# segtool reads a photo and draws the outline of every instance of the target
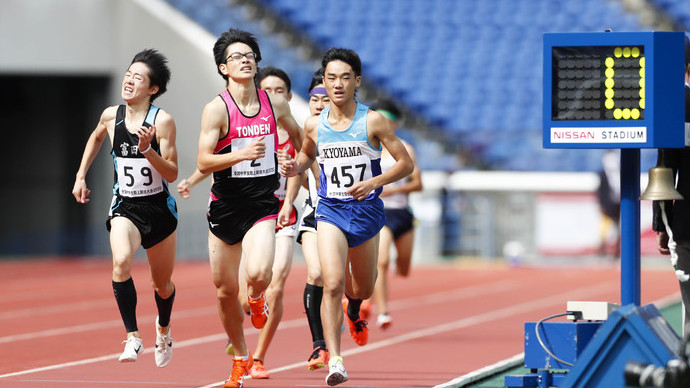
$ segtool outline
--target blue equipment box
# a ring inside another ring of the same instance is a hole
[[[579,322],[542,322],[539,326],[539,336],[544,346],[559,359],[573,365],[604,321],[597,321],[591,322],[581,321]],[[524,366],[529,369],[571,369],[569,365],[562,363],[552,357],[539,342],[535,329],[537,322],[525,322],[524,351],[525,355]]]

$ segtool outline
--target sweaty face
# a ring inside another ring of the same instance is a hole
[[[140,62],[136,62],[130,65],[123,78],[121,92],[121,96],[123,100],[128,101],[149,97],[157,92],[158,88],[157,86],[150,87],[149,69],[148,66]]]
[[[339,106],[344,102],[354,100],[355,89],[361,84],[361,76],[356,76],[354,71],[350,65],[340,60],[336,60],[328,63],[324,72],[324,82],[330,102]]]
[[[282,95],[285,99],[289,101],[291,97],[291,93],[288,92],[287,86],[283,79],[277,76],[269,75],[262,80],[260,84],[260,89],[264,90],[269,93]]]

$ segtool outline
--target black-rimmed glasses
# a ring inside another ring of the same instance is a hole
[[[231,54],[226,58],[225,62],[226,62],[231,59],[235,62],[237,62],[241,61],[242,57],[243,57],[250,61],[255,62],[256,62],[257,54],[253,52],[248,52],[244,53],[236,52]]]

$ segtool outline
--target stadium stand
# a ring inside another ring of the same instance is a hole
[[[570,1],[566,0],[515,1],[511,0],[455,1],[435,0],[355,0],[347,1],[295,0],[255,0],[250,2],[266,8],[306,36],[317,53],[335,45],[355,49],[362,58],[366,83],[374,85],[424,119],[426,134],[436,131],[443,132],[443,144],[446,149],[460,149],[475,156],[476,166],[494,169],[547,171],[596,171],[600,166],[601,150],[542,150],[542,35],[546,32],[582,32],[603,31],[609,28],[615,31],[641,31],[651,29],[642,25],[636,15],[625,10],[622,2],[599,0]],[[250,0],[227,2],[220,0],[201,2],[190,0],[167,0],[215,34],[233,25],[261,34],[259,24],[236,12],[230,12],[231,3],[246,3]],[[267,63],[282,67],[293,77],[293,85],[303,85],[303,69],[317,67],[316,57],[305,60],[298,58],[290,48],[282,47],[271,35],[262,35],[261,39]],[[454,169],[452,158],[421,155],[422,169]],[[662,7],[668,4],[668,10],[688,9],[687,1],[655,0]],[[402,131],[403,137],[416,143],[425,141],[416,131]],[[642,152],[643,168],[653,165],[654,154]],[[676,12],[680,21],[685,20],[682,12]],[[416,145],[423,150],[436,148]]]
[[[654,5],[675,23],[678,28],[686,31],[690,30],[690,2],[682,0],[649,0]]]
[[[261,65],[270,65],[284,69],[291,76],[294,92],[305,95],[314,70],[314,65],[300,58],[295,51],[286,49],[281,43],[278,36],[263,33],[259,23],[253,21],[243,12],[241,7],[233,7],[225,0],[209,0],[205,1],[185,0],[165,0],[170,4],[213,34],[217,36],[231,27],[239,28],[253,33],[259,38],[262,50],[262,58]]]

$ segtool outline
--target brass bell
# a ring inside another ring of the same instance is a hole
[[[675,189],[675,180],[673,174],[673,170],[670,168],[657,166],[650,169],[648,174],[649,180],[647,188],[640,197],[641,200],[682,200],[683,196]]]

